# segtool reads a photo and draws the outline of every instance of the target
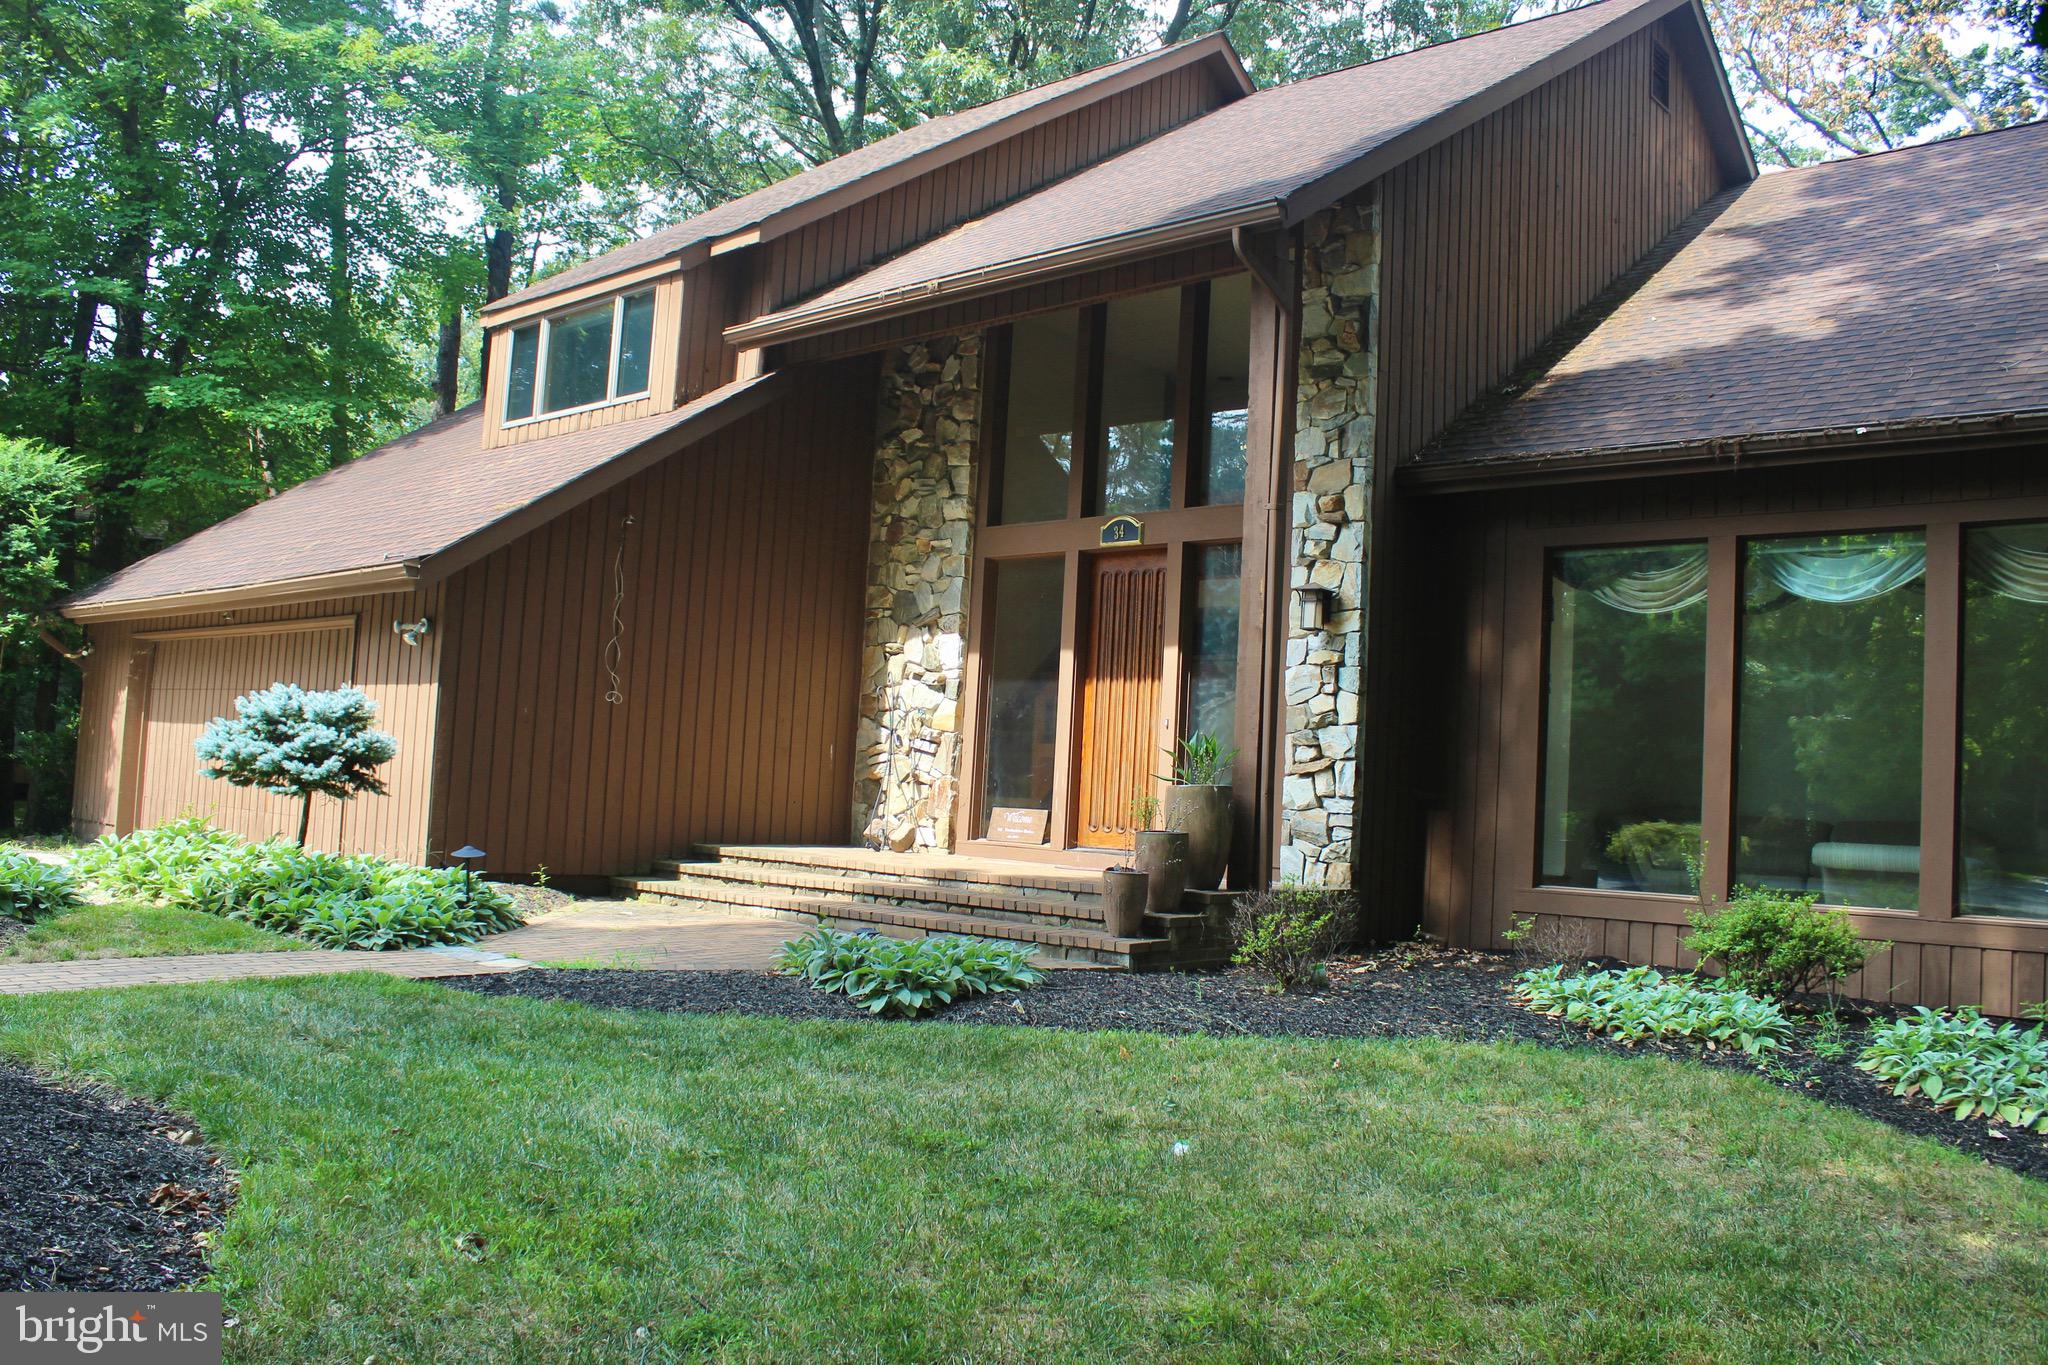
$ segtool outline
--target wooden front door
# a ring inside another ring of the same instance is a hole
[[[1154,790],[1153,774],[1163,761],[1154,733],[1159,718],[1165,627],[1167,560],[1164,549],[1096,555],[1086,561],[1087,644],[1080,678],[1078,772],[1076,787],[1074,842],[1085,847],[1120,848],[1132,845],[1132,798]]]

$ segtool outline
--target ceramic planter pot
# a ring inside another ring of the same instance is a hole
[[[1147,911],[1157,914],[1178,912],[1187,884],[1188,835],[1182,831],[1148,831],[1136,833],[1135,863],[1138,869],[1148,875]]]
[[[1148,872],[1133,867],[1112,867],[1103,872],[1103,901],[1105,928],[1109,934],[1120,937],[1136,937],[1141,935],[1150,879]]]
[[[1187,884],[1193,889],[1205,891],[1219,889],[1228,861],[1231,839],[1231,787],[1224,785],[1176,785],[1169,789],[1165,805],[1167,825],[1188,835]]]

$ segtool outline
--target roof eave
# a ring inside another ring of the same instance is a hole
[[[100,601],[58,603],[57,610],[68,619],[88,624],[134,619],[286,605],[341,597],[408,591],[420,585],[421,561],[412,559],[295,578],[187,592]]]
[[[2048,408],[2021,411],[1711,437],[1653,445],[1569,448],[1435,461],[1425,458],[1403,465],[1397,477],[1416,493],[1452,493],[1553,483],[1734,470],[1753,464],[1784,464],[1878,456],[1895,456],[1966,447],[1993,448],[2048,435]]]
[[[1277,201],[1265,201],[1173,223],[1140,229],[930,280],[915,285],[815,308],[797,307],[729,327],[723,335],[730,344],[745,348],[795,341],[929,309],[965,299],[1119,261],[1129,257],[1182,247],[1213,237],[1225,237],[1235,229],[1279,224],[1283,210]]]

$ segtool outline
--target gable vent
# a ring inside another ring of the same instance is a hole
[[[1660,44],[1652,44],[1650,92],[1653,99],[1659,106],[1669,110],[1670,106],[1671,72],[1670,53]]]

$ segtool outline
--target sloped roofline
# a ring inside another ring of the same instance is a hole
[[[720,204],[660,232],[677,235],[676,245],[661,255],[623,264],[618,269],[564,280],[576,267],[485,305],[478,314],[487,324],[505,312],[662,261],[684,269],[720,252],[772,240],[988,147],[1181,68],[1211,61],[1221,77],[1238,88],[1236,98],[1253,92],[1257,87],[1225,35],[1220,32],[1101,65],[1046,84],[1073,83],[1073,88],[1053,98],[1027,103],[1015,111],[792,203],[749,216],[742,209],[751,194]],[[833,166],[830,160],[765,188],[782,188]],[[955,118],[1031,91],[1027,90],[941,116]],[[715,216],[722,220],[692,236],[690,226]],[[1091,81],[1093,72],[1111,72]]]
[[[1708,131],[1724,175],[1731,181],[1753,180],[1758,170],[1741,126],[1732,91],[1700,0],[1652,0],[1620,8],[1613,18],[1556,51],[1391,138],[1347,164],[1275,198],[1216,213],[1099,237],[1046,253],[1028,253],[997,263],[877,294],[829,297],[779,310],[726,328],[727,342],[744,348],[787,342],[935,307],[942,303],[1012,287],[1025,280],[1090,268],[1244,229],[1293,226],[1508,105],[1626,37],[1684,9],[1694,22],[1679,26],[1680,58],[1710,77],[1721,98],[1705,101]],[[1500,32],[1489,30],[1377,60],[1389,62]],[[1330,71],[1295,84],[1308,85],[1340,73]],[[1506,28],[1540,25],[1558,13]]]

